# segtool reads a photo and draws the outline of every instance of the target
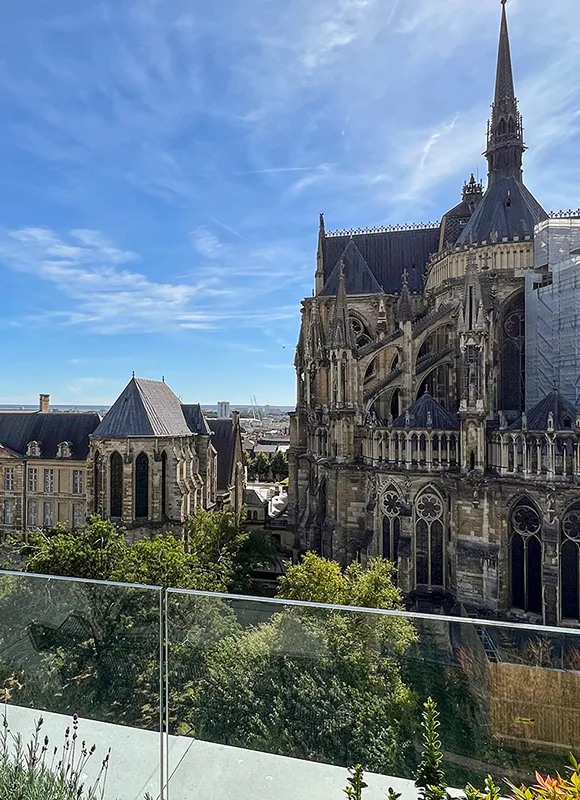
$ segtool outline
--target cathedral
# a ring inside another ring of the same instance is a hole
[[[321,214],[313,296],[302,302],[300,335],[296,353],[297,407],[291,418],[289,513],[298,552],[310,549],[345,563],[381,555],[395,562],[396,579],[411,609],[434,611],[457,609],[494,618],[577,626],[580,620],[580,351],[576,330],[580,322],[580,211],[549,215],[523,182],[523,123],[515,93],[505,0],[503,0],[495,91],[485,150],[488,167],[486,188],[472,176],[463,187],[459,204],[442,215],[441,223],[328,232]]]

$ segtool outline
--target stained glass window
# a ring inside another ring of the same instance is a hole
[[[162,471],[161,480],[161,512],[163,517],[167,516],[166,515],[167,495],[167,456],[164,450],[161,457],[161,473]]]
[[[415,535],[416,565],[416,584],[429,587],[440,587],[444,585],[444,539],[443,516],[444,509],[442,500],[438,495],[432,492],[425,492],[419,497],[415,507],[416,516]]]
[[[110,511],[111,517],[118,518],[122,517],[123,499],[123,464],[121,455],[117,452],[111,454],[110,465]]]
[[[135,518],[147,518],[149,511],[149,489],[148,485],[149,469],[148,456],[144,453],[140,453],[135,462]]]

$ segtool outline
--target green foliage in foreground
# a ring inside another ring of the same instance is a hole
[[[404,619],[339,610],[276,606],[268,619],[224,638],[207,654],[207,673],[184,699],[180,730],[214,742],[342,765],[359,760],[378,772],[398,768],[408,759],[416,701],[401,677],[401,658],[415,639],[414,628]],[[321,599],[328,603],[373,604],[382,608],[400,607],[400,594],[392,582],[392,565],[381,559],[373,560],[366,571],[357,563],[342,573],[338,565],[308,553],[301,564],[290,569],[280,588],[280,595],[294,600]]]

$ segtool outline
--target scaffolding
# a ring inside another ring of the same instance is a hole
[[[526,275],[526,406],[528,410],[555,388],[576,407],[580,407],[580,217],[573,216],[565,218],[552,218],[537,225],[535,232],[535,272]],[[546,275],[546,269],[550,283],[543,285],[541,274]]]

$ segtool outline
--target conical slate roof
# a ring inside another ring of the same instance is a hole
[[[409,424],[409,428],[422,429],[426,429],[429,427],[438,430],[459,430],[460,426],[459,419],[457,415],[444,409],[427,391],[408,408]],[[398,428],[403,428],[407,427],[406,423],[407,417],[407,412],[403,412],[393,423],[393,427]]]
[[[98,427],[94,431],[93,436],[101,438],[117,438],[159,436],[186,436],[191,434],[185,419],[179,399],[164,382],[133,378],[121,394]]]
[[[459,238],[457,244],[478,244],[483,241],[492,242],[501,242],[505,237],[511,242],[516,234],[522,241],[526,236],[533,237],[535,224],[548,219],[548,215],[524,184],[512,177],[497,179],[487,190],[471,218]]]
[[[574,428],[576,419],[578,413],[572,404],[567,400],[555,389],[543,398],[527,413],[527,426],[528,430],[537,431],[546,431],[548,428],[548,415],[552,413],[554,421],[554,429],[560,431]],[[515,422],[510,425],[510,429],[522,430],[522,417],[520,416]]]

